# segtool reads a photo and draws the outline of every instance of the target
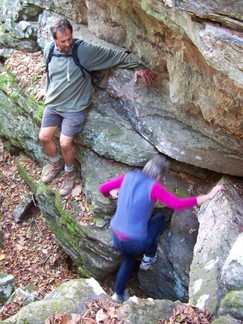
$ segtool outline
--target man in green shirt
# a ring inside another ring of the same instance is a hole
[[[76,41],[73,37],[73,27],[67,19],[59,19],[51,29],[54,40],[54,44],[53,55],[48,65],[48,82],[45,90],[38,93],[36,97],[38,100],[45,97],[45,110],[43,115],[39,138],[44,150],[50,158],[50,167],[47,173],[42,176],[42,181],[48,183],[52,181],[64,167],[65,175],[60,192],[61,195],[66,195],[70,193],[74,186],[75,179],[74,160],[75,152],[73,142],[74,137],[81,129],[91,102],[92,82],[90,73],[81,71],[70,54]],[[147,86],[153,83],[154,78],[150,71],[134,59],[134,57],[122,51],[117,51],[92,45],[82,41],[77,48],[77,56],[82,66],[88,71],[95,71],[107,69],[113,67],[136,69],[135,74],[135,82],[139,76],[142,77]],[[61,128],[60,143],[62,158],[57,149],[54,139],[55,132],[59,127]],[[53,42],[49,42],[44,49],[44,58],[47,60],[50,49]]]

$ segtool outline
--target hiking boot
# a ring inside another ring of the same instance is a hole
[[[64,163],[63,163],[62,159],[61,159],[56,162],[50,164],[49,171],[48,169],[47,173],[42,176],[42,180],[44,183],[48,183],[52,181],[57,175],[60,171],[62,171],[64,167]]]
[[[73,172],[66,172],[64,176],[64,177],[60,191],[60,195],[64,196],[70,193],[72,190],[74,186],[76,174],[75,175],[75,171],[71,171]]]
[[[119,303],[121,303],[129,299],[130,297],[126,289],[125,292],[123,294],[119,295],[116,293],[114,293],[111,297],[113,300]]]
[[[143,257],[142,261],[140,265],[140,269],[145,270],[149,270],[151,265],[157,261],[157,252],[154,257],[149,257],[145,255]]]

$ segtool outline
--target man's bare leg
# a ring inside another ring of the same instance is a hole
[[[65,166],[69,167],[69,168],[74,166],[74,160],[75,152],[73,144],[73,137],[69,137],[65,135],[61,134],[60,137],[60,144],[64,161],[65,162]]]
[[[63,181],[62,186],[60,190],[60,194],[62,195],[66,195],[70,193],[74,187],[75,179],[74,163],[75,151],[73,144],[73,137],[69,137],[62,134],[61,133],[60,140],[60,144],[64,161],[65,163],[65,177]]]
[[[42,181],[46,183],[48,183],[52,181],[61,170],[63,170],[63,161],[62,161],[57,149],[56,144],[54,140],[54,134],[57,128],[57,126],[53,127],[45,127],[41,128],[39,135],[39,139],[45,152],[46,152],[50,159],[51,163],[50,167],[47,173],[42,176]]]
[[[57,148],[55,143],[54,140],[54,134],[57,129],[57,126],[53,127],[45,127],[41,128],[39,135],[39,139],[42,146],[44,150],[50,158],[52,157],[56,157],[58,154]]]

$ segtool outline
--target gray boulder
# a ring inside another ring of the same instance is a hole
[[[98,298],[104,297],[106,294],[96,281],[91,278],[89,279],[80,279],[72,280],[61,285],[57,287],[54,291],[47,295],[44,299],[39,301],[33,302],[24,307],[15,315],[3,321],[3,323],[7,323],[9,324],[13,323],[17,324],[21,323],[36,324],[43,324],[48,317],[55,314],[55,312],[66,313],[74,313],[83,314],[86,310],[85,302],[92,302]]]
[[[190,301],[200,308],[207,308],[213,316],[217,313],[221,300],[227,293],[227,289],[222,279],[222,271],[228,257],[231,253],[231,249],[243,225],[243,207],[241,194],[243,185],[241,180],[224,177],[220,182],[225,184],[226,192],[220,192],[214,199],[207,203],[200,209],[199,216],[200,226],[191,266],[189,290]],[[241,284],[237,288],[241,290]],[[242,258],[242,248],[240,252]]]
[[[242,321],[243,317],[243,290],[233,290],[226,294],[224,298],[222,299],[219,310],[219,315],[228,315],[234,318],[239,321]]]
[[[228,290],[237,290],[242,289],[243,291],[243,234],[240,234],[234,243],[226,260],[223,266],[222,271],[222,280],[225,286]]]
[[[2,306],[8,299],[11,295],[14,290],[14,289],[16,282],[13,276],[12,275],[4,274],[0,274],[0,306]]]

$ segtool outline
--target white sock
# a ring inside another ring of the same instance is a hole
[[[73,165],[70,167],[69,167],[65,165],[65,172],[70,173],[74,171],[74,165]]]
[[[58,162],[60,159],[61,157],[58,153],[58,155],[54,157],[50,157],[50,161],[53,163]]]

